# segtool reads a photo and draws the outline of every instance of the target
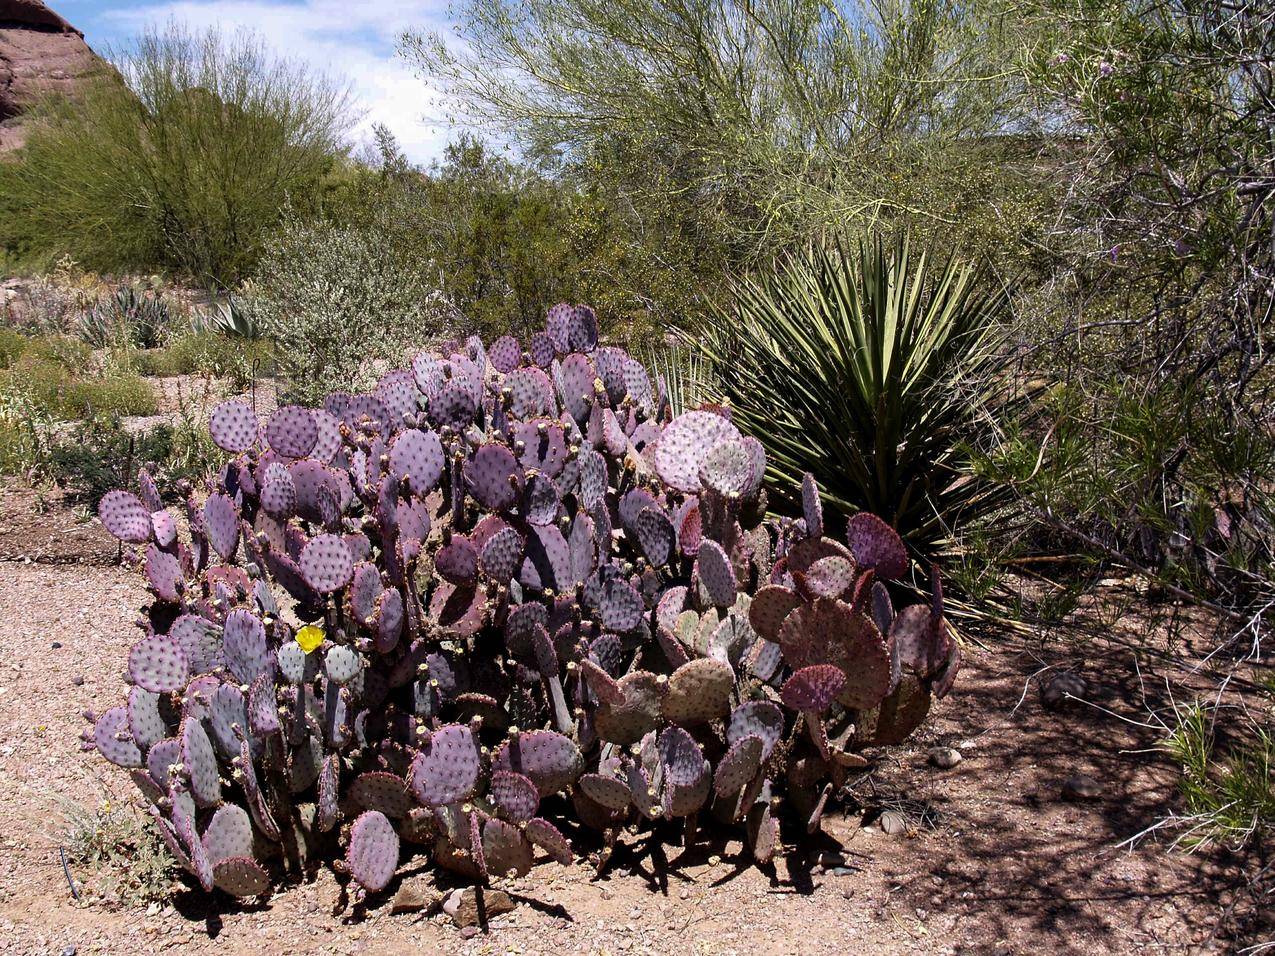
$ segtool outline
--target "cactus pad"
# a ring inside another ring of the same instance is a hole
[[[99,502],[99,516],[106,530],[120,540],[129,543],[143,543],[150,540],[153,532],[151,513],[138,496],[122,491],[110,491]]]
[[[580,751],[571,739],[553,731],[540,730],[524,733],[515,739],[505,741],[493,756],[492,767],[499,770],[511,770],[525,775],[535,783],[542,797],[551,795],[570,786],[578,777],[582,769],[583,761]]]
[[[478,781],[480,759],[476,743],[468,726],[450,725],[433,732],[422,745],[411,766],[411,788],[422,804],[435,807],[462,801],[471,794]]]
[[[794,672],[783,685],[780,695],[784,705],[792,709],[806,712],[823,713],[836,700],[846,683],[846,676],[838,667],[829,664],[808,666]]]
[[[350,796],[353,801],[365,810],[375,810],[391,818],[405,818],[417,805],[404,779],[396,774],[380,771],[364,772],[354,780],[350,790]]]
[[[265,436],[271,449],[288,458],[304,458],[309,455],[317,443],[319,437],[318,428],[311,410],[293,405],[277,408],[266,425]]]
[[[183,721],[179,736],[181,761],[189,781],[190,793],[199,806],[215,806],[221,797],[221,785],[216,756],[213,746],[201,723],[189,718]]]
[[[701,658],[688,662],[677,669],[669,679],[666,695],[663,702],[663,716],[671,723],[687,726],[704,723],[727,716],[730,711],[730,696],[734,686],[734,674],[729,664],[710,658]]]
[[[423,496],[434,490],[443,475],[446,461],[443,448],[436,432],[410,429],[399,434],[395,439],[389,454],[389,470],[416,495]]]
[[[560,830],[549,821],[542,818],[534,818],[526,822],[524,830],[527,839],[534,845],[545,851],[549,858],[563,865],[569,865],[573,858],[570,843]]]
[[[266,894],[270,887],[270,878],[268,872],[252,858],[246,855],[239,857],[232,857],[218,861],[213,868],[213,881],[215,886],[230,895],[239,898],[254,897]]]
[[[124,767],[140,767],[142,763],[142,753],[130,732],[128,716],[125,707],[114,707],[102,714],[96,721],[93,731],[93,741],[101,755],[114,764]]]
[[[727,728],[727,740],[732,746],[751,734],[760,737],[763,742],[762,761],[768,760],[775,746],[783,737],[785,725],[785,718],[782,710],[775,704],[769,701],[759,700],[744,703],[735,708],[731,715]]]
[[[703,541],[699,549],[696,564],[697,576],[711,602],[718,607],[729,607],[735,603],[737,592],[737,583],[734,570],[724,549],[715,541],[709,539]]]
[[[353,577],[354,565],[351,553],[343,538],[332,534],[322,534],[308,541],[301,552],[298,565],[308,585],[320,594],[327,594],[345,587]]]
[[[234,804],[223,804],[213,815],[202,837],[202,841],[209,860],[214,866],[222,860],[233,857],[253,857],[253,831],[251,821],[246,811]]]
[[[663,431],[656,446],[654,461],[656,470],[663,481],[676,490],[686,493],[694,493],[700,490],[700,469],[716,445],[728,441],[738,442],[741,437],[737,429],[724,417],[708,411],[689,411],[675,418]]]
[[[378,811],[370,810],[361,814],[352,825],[346,860],[350,873],[366,891],[378,892],[387,886],[398,867],[400,847],[398,834],[386,816]]]
[[[189,671],[188,660],[180,645],[169,637],[155,635],[137,642],[130,651],[128,667],[129,675],[136,684],[153,693],[160,693],[180,690],[185,686]]]
[[[275,656],[270,653],[264,628],[260,618],[247,610],[234,610],[227,615],[223,629],[223,649],[227,667],[241,684],[249,685],[260,675],[271,671]]]
[[[866,512],[860,512],[850,518],[847,528],[847,541],[859,567],[873,569],[878,580],[891,580],[901,578],[907,572],[908,562],[907,551],[897,532],[877,516]]]
[[[218,405],[213,411],[210,419],[209,428],[212,439],[221,449],[233,453],[241,453],[251,448],[256,442],[258,435],[258,427],[256,417],[251,408],[242,401],[232,400]]]
[[[184,589],[184,576],[179,560],[175,555],[161,550],[153,543],[147,546],[145,561],[145,575],[149,585],[159,599],[166,601],[178,602]]]
[[[765,744],[761,736],[750,734],[742,737],[733,743],[719,762],[714,775],[714,791],[718,796],[725,797],[740,791],[755,777],[761,765]]]

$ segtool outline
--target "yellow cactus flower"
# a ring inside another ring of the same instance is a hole
[[[309,654],[323,643],[325,635],[322,627],[315,625],[307,625],[300,628],[295,635],[295,640],[305,653]]]

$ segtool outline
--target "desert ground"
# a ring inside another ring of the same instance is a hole
[[[628,835],[599,877],[588,857],[598,849],[588,833],[571,832],[579,862],[567,867],[545,861],[522,880],[498,885],[515,905],[507,913],[486,912],[480,926],[460,927],[439,905],[452,884],[434,875],[423,855],[408,860],[391,886],[359,908],[344,906],[338,879],[329,872],[250,907],[186,887],[168,905],[128,908],[97,897],[100,872],[62,861],[68,807],[134,800],[128,778],[78,746],[83,712],[113,706],[144,590],[130,571],[117,564],[115,544],[95,520],[56,496],[11,489],[0,494],[0,799],[10,811],[0,837],[0,952],[102,954],[148,952],[401,953],[413,948],[456,953],[606,953],[821,954],[855,950],[884,953],[1179,953],[1226,952],[1261,929],[1242,876],[1247,862],[1216,847],[1191,853],[1169,847],[1176,830],[1166,827],[1132,840],[1176,811],[1176,769],[1157,744],[1164,736],[1159,720],[1209,685],[1189,667],[1209,651],[1207,621],[1166,605],[1150,618],[1134,581],[1110,581],[1066,632],[970,639],[963,677],[922,734],[855,780],[817,839],[785,830],[785,851],[770,869],[746,863],[739,843],[710,832],[685,849],[667,832],[662,852],[643,834]],[[1062,674],[1084,679],[1083,699],[1046,707],[1041,691]],[[932,765],[933,750],[954,747],[963,759],[947,770]],[[1189,666],[1167,664],[1154,648],[1172,639]],[[1076,794],[1075,775],[1092,778]]]

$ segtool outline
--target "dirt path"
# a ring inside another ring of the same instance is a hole
[[[114,551],[96,524],[78,525],[63,512],[69,530],[45,536],[40,561],[25,563],[13,537],[24,524],[13,495],[0,495],[0,804],[7,812],[0,838],[0,953],[135,953],[177,949],[194,953],[400,953],[414,950],[468,953],[687,953],[792,954],[953,952],[1036,953],[1223,952],[1230,944],[1214,941],[1230,899],[1227,864],[1220,855],[1169,854],[1150,841],[1131,851],[1116,845],[1164,815],[1174,796],[1172,768],[1151,750],[1155,734],[1088,706],[1059,714],[1043,709],[1029,680],[1043,667],[1078,664],[1101,708],[1134,720],[1144,718],[1143,687],[1119,646],[1097,645],[1072,650],[1072,660],[1018,647],[970,652],[967,671],[924,734],[855,789],[863,803],[903,807],[914,826],[907,836],[887,836],[856,813],[835,816],[820,843],[791,847],[771,873],[735,864],[738,842],[668,850],[665,861],[653,860],[638,843],[620,850],[603,880],[593,881],[590,866],[544,864],[510,888],[516,910],[491,920],[490,935],[465,936],[441,915],[390,915],[389,899],[402,881],[436,892],[428,868],[412,862],[361,922],[330,915],[338,888],[329,874],[252,909],[209,910],[204,893],[186,891],[172,907],[130,911],[73,904],[58,855],[65,801],[132,800],[131,783],[77,746],[83,708],[102,709],[119,702],[123,662],[136,632],[131,623],[145,594],[132,575],[109,564]],[[1103,782],[1103,794],[1091,803],[1061,801],[1060,784],[1078,771]],[[965,758],[951,771],[929,767],[925,755],[936,744],[957,746]],[[79,561],[58,565],[60,547]]]

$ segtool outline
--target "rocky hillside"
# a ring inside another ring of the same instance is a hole
[[[40,0],[0,0],[0,152],[16,149],[24,141],[23,114],[41,96],[51,92],[70,94],[102,64],[85,42],[82,34]]]

